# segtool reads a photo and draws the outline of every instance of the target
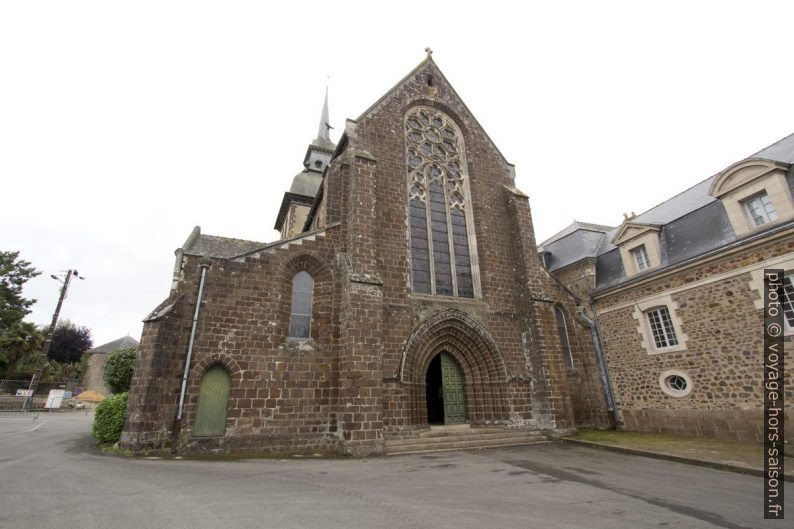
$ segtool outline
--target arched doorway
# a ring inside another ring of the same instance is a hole
[[[201,379],[199,387],[198,403],[195,422],[192,433],[195,437],[206,436],[224,436],[226,428],[227,411],[230,388],[230,377],[225,368],[217,364],[208,369]]]
[[[404,345],[400,366],[400,380],[405,385],[408,401],[408,424],[421,427],[440,422],[450,424],[449,417],[439,419],[440,413],[429,414],[429,405],[437,410],[442,401],[438,396],[438,388],[444,389],[443,373],[439,382],[440,361],[446,356],[451,362],[453,369],[450,376],[459,375],[461,389],[458,409],[463,413],[463,419],[452,419],[476,425],[487,425],[509,421],[509,388],[506,369],[497,344],[482,324],[462,311],[452,309],[437,313],[429,317],[414,329]],[[436,400],[427,399],[434,394]],[[435,390],[428,388],[429,383]]]
[[[426,388],[427,416],[428,424],[459,424],[467,422],[465,399],[464,377],[461,368],[455,359],[445,351],[436,355],[429,364],[426,375]]]

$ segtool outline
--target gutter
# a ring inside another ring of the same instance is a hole
[[[580,263],[580,269],[586,290],[587,288],[589,306],[594,316],[592,320],[586,315],[582,309],[577,310],[577,315],[582,323],[590,328],[596,354],[596,361],[608,410],[612,416],[613,424],[617,427],[622,425],[614,396],[614,392],[609,375],[606,359],[603,351],[599,325],[597,322],[597,313],[583,263]]]
[[[184,400],[190,367],[197,325],[205,280],[206,272],[209,267],[209,264],[200,264],[201,273],[197,298],[192,324],[182,380],[177,415],[176,419],[177,423],[181,422],[183,411]]]
[[[597,365],[608,410],[616,426],[620,424],[617,407],[615,402],[613,390],[609,376],[601,344],[600,334],[598,326],[596,322],[588,317],[582,312],[578,312],[578,317],[580,321],[590,329],[595,349]]]

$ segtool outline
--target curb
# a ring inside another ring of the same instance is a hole
[[[760,469],[715,461],[704,460],[638,449],[569,438],[560,438],[564,443],[597,449],[606,450],[627,454],[677,462],[721,470],[761,477],[765,475],[764,471]],[[784,481],[794,482],[794,474],[788,472],[783,475]]]

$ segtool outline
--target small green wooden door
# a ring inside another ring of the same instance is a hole
[[[466,415],[464,393],[464,382],[462,373],[458,364],[448,353],[441,353],[441,362],[444,408],[444,414],[445,424],[457,424],[466,422]]]
[[[199,389],[198,408],[194,427],[192,432],[194,436],[221,436],[225,434],[230,383],[230,376],[222,366],[216,365],[207,370],[201,380]]]

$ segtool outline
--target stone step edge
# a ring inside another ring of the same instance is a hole
[[[442,447],[452,448],[468,446],[488,446],[497,444],[512,443],[530,443],[547,441],[547,439],[540,438],[497,438],[493,439],[471,440],[451,441],[443,443],[424,443],[418,444],[392,445],[386,445],[385,448],[396,451],[426,448],[430,449],[435,448],[444,448]]]
[[[386,441],[386,446],[402,446],[411,445],[434,444],[440,444],[450,442],[464,442],[469,441],[473,442],[486,440],[505,439],[546,439],[544,435],[526,433],[528,434],[496,434],[472,436],[452,436],[415,439],[417,438],[392,440]]]
[[[418,434],[420,438],[435,437],[440,437],[454,435],[472,435],[484,433],[497,433],[521,431],[532,431],[530,430],[511,430],[507,428],[491,427],[486,428],[457,429],[443,430],[437,430],[423,431]]]
[[[520,446],[528,446],[540,444],[548,444],[553,442],[548,440],[544,440],[542,441],[537,441],[518,443],[511,443],[494,445],[478,446],[472,446],[452,448],[439,448],[435,447],[410,451],[386,452],[386,456],[396,456],[423,453],[425,453],[459,451],[485,449],[491,449]]]

